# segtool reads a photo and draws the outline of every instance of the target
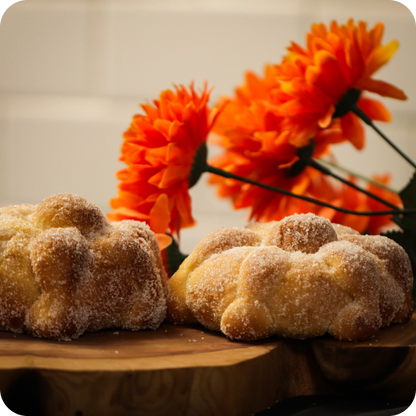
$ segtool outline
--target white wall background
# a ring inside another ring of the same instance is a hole
[[[160,91],[179,83],[188,84],[193,79],[198,87],[206,80],[215,87],[212,96],[213,103],[220,95],[231,94],[235,86],[242,82],[244,72],[249,69],[261,72],[265,62],[279,62],[291,40],[305,44],[305,35],[313,22],[329,23],[333,18],[344,24],[349,17],[368,21],[370,26],[381,19],[386,25],[384,43],[397,38],[401,47],[389,64],[379,72],[378,77],[394,84],[405,90],[409,98],[408,102],[383,101],[393,113],[394,121],[381,127],[401,147],[416,160],[416,84],[415,79],[416,57],[416,29],[414,17],[404,5],[390,0],[98,0],[24,0],[10,7],[4,15],[0,27],[0,206],[27,202],[36,204],[49,194],[66,191],[75,192],[98,204],[105,213],[109,211],[108,200],[117,195],[117,182],[113,174],[123,166],[118,161],[122,135],[129,125],[132,115],[139,111],[138,104],[156,98]],[[189,251],[207,233],[223,226],[244,224],[245,213],[233,211],[229,202],[216,200],[214,189],[200,182],[192,191],[195,216],[199,223],[197,227],[182,232],[183,251]],[[359,154],[349,144],[338,146],[336,153],[342,163],[366,174],[381,173],[388,170],[394,173],[394,187],[401,188],[411,175],[411,169],[372,133],[368,132],[367,149]]]

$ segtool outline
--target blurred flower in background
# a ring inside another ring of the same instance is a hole
[[[355,104],[372,120],[389,121],[392,117],[382,103],[371,98],[364,98],[360,92],[365,90],[385,96],[403,100],[407,98],[401,90],[388,83],[372,78],[373,74],[391,58],[398,47],[397,40],[382,46],[383,24],[379,22],[369,31],[365,22],[359,22],[357,26],[351,19],[344,26],[332,21],[329,29],[323,24],[314,24],[308,36],[306,49],[293,42],[280,64],[266,66],[263,77],[248,71],[244,84],[237,88],[234,97],[222,99],[230,101],[213,128],[217,136],[212,141],[224,149],[224,153],[209,162],[214,166],[235,174],[339,206],[359,211],[384,210],[389,207],[349,187],[335,182],[326,175],[310,166],[307,160],[299,170],[299,151],[313,142],[313,151],[309,156],[310,160],[330,155],[332,145],[349,140],[358,150],[363,149],[365,142],[364,129],[359,118],[352,110]],[[311,203],[280,194],[229,178],[211,175],[210,182],[218,187],[218,196],[231,198],[235,209],[250,208],[250,220],[262,221],[279,220],[288,215],[299,212],[313,212],[354,228],[361,232],[379,232],[387,224],[392,224],[388,216],[362,217],[342,213]],[[373,184],[367,187],[369,191],[400,207],[400,197]],[[358,180],[351,175],[346,179],[355,184]],[[389,183],[389,176],[385,175],[381,183]]]

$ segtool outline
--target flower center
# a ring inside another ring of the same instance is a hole
[[[335,111],[333,115],[333,118],[340,117],[344,116],[346,114],[354,108],[359,99],[361,94],[361,90],[355,89],[349,89],[341,98],[335,107]]]
[[[189,182],[189,189],[196,184],[203,173],[206,172],[207,160],[207,147],[206,142],[202,142],[201,144],[195,153],[194,160],[192,164],[192,168],[190,173]]]
[[[294,177],[301,173],[305,168],[305,167],[309,165],[313,155],[315,147],[315,143],[313,139],[311,139],[308,145],[299,148],[297,154],[299,158],[291,167],[286,170],[286,177]]]

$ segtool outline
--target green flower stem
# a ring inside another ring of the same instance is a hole
[[[393,209],[401,209],[393,204],[366,190],[338,175],[334,173],[322,165],[314,159],[310,159],[308,164],[315,169],[322,173],[333,177],[345,184],[359,191],[385,205]]]
[[[398,194],[398,191],[382,183],[376,181],[352,170],[336,163],[334,163],[324,159],[315,159],[317,160],[321,163],[327,165],[336,169],[342,172],[356,177],[361,180],[371,184],[387,191],[390,192]]]
[[[364,122],[375,130],[393,149],[398,153],[410,164],[416,169],[416,164],[403,152],[381,132],[369,117],[358,107],[357,103],[354,103],[351,107],[351,111],[361,118]]]
[[[327,203],[307,196],[295,194],[287,190],[265,184],[246,178],[242,177],[206,164],[204,171],[221,176],[225,178],[238,180],[247,183],[272,191],[296,198],[322,206],[333,209],[342,213],[363,216],[397,215],[408,214],[416,214],[416,209],[398,209],[379,211],[358,211],[350,210]]]

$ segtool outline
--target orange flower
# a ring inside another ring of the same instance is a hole
[[[376,24],[372,30],[367,30],[366,23],[361,21],[357,26],[351,18],[346,25],[339,26],[336,22],[332,22],[329,30],[322,24],[313,24],[311,33],[307,34],[307,45],[306,49],[293,42],[281,64],[276,67],[279,87],[273,90],[272,100],[277,105],[279,113],[284,117],[293,134],[292,143],[302,147],[321,129],[331,126],[337,105],[347,92],[352,90],[367,91],[388,97],[405,100],[406,96],[401,90],[388,83],[372,78],[373,74],[382,66],[387,63],[398,48],[398,41],[393,41],[386,45],[380,45],[384,29],[383,23]],[[343,138],[350,141],[356,148],[361,149],[364,145],[364,133],[363,128],[357,116],[350,112],[343,114],[338,122],[342,130]],[[377,100],[360,97],[357,105],[373,120],[388,121],[391,117],[387,109]]]
[[[135,115],[128,130],[124,134],[124,141],[121,148],[122,155],[120,160],[126,163],[127,167],[117,173],[117,178],[121,181],[117,198],[112,199],[110,203],[115,212],[108,214],[109,220],[135,219],[147,222],[154,232],[178,234],[181,228],[190,227],[195,223],[191,210],[191,200],[188,190],[191,171],[197,149],[205,142],[217,113],[208,109],[209,92],[205,88],[199,96],[191,83],[189,91],[183,86],[175,87],[175,91],[166,90],[161,93],[159,99],[154,101],[154,106],[147,104],[141,106],[145,114]]]
[[[254,101],[248,106],[241,106],[240,113],[232,115],[228,112],[231,105],[226,107],[224,111],[219,118],[219,122],[214,131],[223,130],[224,135],[217,139],[217,143],[223,146],[227,152],[209,161],[212,166],[264,184],[280,188],[302,195],[308,192],[312,182],[323,174],[307,166],[300,174],[293,176],[291,170],[299,159],[298,154],[299,149],[290,143],[290,132],[282,129],[282,119],[263,101]],[[218,194],[223,197],[231,197],[235,209],[246,208],[251,208],[250,219],[267,221],[279,219],[296,212],[302,212],[306,209],[310,210],[312,204],[271,191],[238,180],[225,178],[211,174],[210,183],[218,185]],[[321,156],[327,152],[327,145],[315,147],[314,156]],[[321,189],[317,188],[314,197],[321,196]],[[230,121],[228,129],[224,121],[228,116]]]
[[[285,119],[276,111],[276,107],[270,102],[270,94],[276,86],[276,66],[267,66],[265,73],[265,78],[261,78],[251,73],[246,74],[246,83],[237,89],[234,100],[230,100],[215,124],[213,131],[219,135],[214,141],[225,149],[225,153],[211,160],[209,164],[239,176],[300,194],[307,192],[312,180],[322,174],[310,168],[304,169],[300,175],[295,176],[291,175],[290,169],[299,159],[298,154],[299,148],[291,143],[291,132],[285,128]],[[284,216],[310,209],[311,204],[268,190],[232,179],[211,175],[210,183],[218,185],[218,194],[223,197],[231,197],[235,209],[251,207],[250,219],[265,221],[279,219]],[[329,151],[329,144],[340,141],[340,132],[335,128],[320,131],[315,142],[314,157],[321,157]],[[321,193],[318,188],[315,196]]]

